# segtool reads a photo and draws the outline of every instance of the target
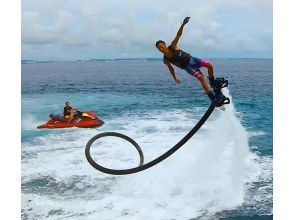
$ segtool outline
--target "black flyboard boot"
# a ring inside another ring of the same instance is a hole
[[[230,103],[230,99],[222,94],[221,89],[228,86],[228,80],[226,80],[223,78],[219,78],[213,79],[209,78],[209,80],[210,84],[213,89],[214,95],[214,99],[212,100],[212,95],[210,94],[208,94],[209,97],[214,103],[216,107],[221,107],[226,104],[228,104]]]

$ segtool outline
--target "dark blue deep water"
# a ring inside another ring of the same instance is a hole
[[[117,200],[121,199],[111,187],[117,183],[122,184],[117,177],[101,176],[84,160],[83,147],[87,140],[100,131],[119,130],[133,132],[131,126],[122,128],[125,117],[152,135],[156,121],[152,126],[147,123],[157,117],[160,119],[175,112],[185,118],[187,114],[196,109],[201,115],[210,103],[199,82],[182,70],[176,68],[176,73],[183,83],[179,85],[175,84],[167,69],[160,60],[131,60],[123,61],[67,62],[35,63],[22,64],[22,209],[22,219],[115,219],[140,219],[144,218],[151,219],[147,214],[132,210],[118,209],[114,202],[108,201],[113,197]],[[178,201],[186,212],[182,215],[181,211],[176,211],[164,202],[158,202],[158,207],[154,204],[154,211],[160,217],[152,219],[222,219],[232,220],[250,219],[255,220],[272,219],[272,168],[273,146],[273,59],[210,59],[213,64],[216,77],[226,77],[229,81],[229,92],[232,97],[237,116],[248,135],[249,150],[255,165],[249,166],[256,177],[250,182],[244,183],[244,189],[239,197],[240,201],[224,206],[212,203],[202,204],[207,208],[197,208],[189,205],[185,206]],[[70,101],[72,106],[82,110],[91,110],[105,122],[105,126],[94,130],[88,129],[38,130],[36,126],[47,121],[49,113],[62,114],[65,101]],[[105,207],[94,209],[80,208],[72,204],[85,203],[92,198],[88,194],[94,193]],[[101,185],[106,184],[104,189],[95,191],[95,184]],[[195,204],[206,199],[195,198]],[[165,133],[160,134],[161,130],[157,130],[157,134],[164,138]],[[165,217],[165,211],[171,215],[175,218]],[[139,202],[138,197],[134,197],[133,203]],[[70,171],[79,169],[83,167],[80,172]],[[196,213],[190,215],[190,209]],[[64,141],[63,149],[59,148]],[[207,76],[205,68],[202,72]],[[182,121],[177,121],[180,127]],[[103,196],[106,192],[110,196]],[[159,206],[164,211],[159,211]],[[110,217],[109,213],[115,213]]]

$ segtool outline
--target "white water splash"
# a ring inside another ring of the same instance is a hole
[[[24,186],[22,197],[23,215],[29,216],[28,219],[86,219],[125,219],[129,220],[150,219],[166,220],[175,219],[188,219],[200,217],[204,219],[210,219],[215,213],[242,205],[246,193],[245,183],[250,175],[248,170],[256,176],[251,180],[255,182],[259,175],[259,166],[257,162],[249,159],[249,150],[247,133],[237,117],[233,103],[226,106],[226,111],[216,110],[196,135],[191,138],[185,145],[170,157],[161,163],[143,172],[125,176],[113,176],[101,173],[88,164],[84,155],[84,147],[86,143],[98,130],[86,129],[68,129],[63,136],[63,141],[55,134],[49,135],[47,139],[39,142],[41,146],[29,147],[29,153],[33,153],[32,157],[28,157],[22,161],[22,178]],[[134,139],[143,149],[146,163],[154,159],[175,145],[194,125],[197,120],[191,122],[191,117],[199,118],[199,111],[189,113],[179,110],[171,112],[153,112],[143,116],[124,118],[129,123],[124,126],[119,119],[113,119],[100,128],[99,132],[112,130],[120,122],[119,129],[114,131],[123,133]],[[135,154],[131,154],[132,147],[123,143],[119,146],[109,146],[106,151],[104,146],[95,146],[105,149],[98,162],[108,159],[108,165],[115,167],[117,163],[127,163],[131,166],[137,163],[138,159]],[[228,90],[224,90],[224,94],[232,99],[228,94]],[[130,160],[124,159],[131,155]],[[115,155],[121,155],[118,159]],[[44,181],[43,185],[38,182]],[[38,185],[32,189],[34,184]]]

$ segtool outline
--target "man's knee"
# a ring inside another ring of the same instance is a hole
[[[213,67],[211,63],[207,63],[206,67],[207,67],[208,70],[213,70]]]
[[[204,78],[202,72],[200,70],[196,70],[193,74],[193,76],[197,78],[197,79],[201,81],[200,78]]]

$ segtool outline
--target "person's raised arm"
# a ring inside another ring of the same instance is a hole
[[[184,25],[188,23],[190,18],[191,17],[186,17],[183,21],[183,22],[180,27],[175,38],[172,42],[171,46],[175,49],[179,49],[177,45],[178,42],[181,36],[182,36]]]

